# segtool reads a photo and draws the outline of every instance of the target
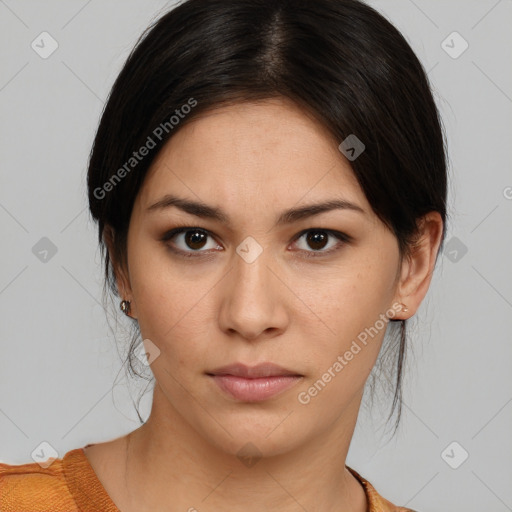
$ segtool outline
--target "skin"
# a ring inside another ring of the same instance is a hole
[[[193,120],[174,135],[155,160],[135,201],[128,234],[126,266],[114,262],[120,297],[131,301],[131,316],[139,321],[142,339],[149,339],[160,352],[150,365],[156,380],[150,417],[145,424],[125,437],[88,447],[87,456],[110,496],[122,511],[227,510],[335,511],[364,512],[367,506],[363,488],[344,466],[357,418],[366,379],[376,361],[385,332],[382,328],[307,405],[299,402],[298,393],[311,387],[350,347],[353,340],[396,303],[405,303],[409,310],[395,315],[398,320],[414,315],[428,290],[442,233],[442,217],[434,211],[424,217],[417,246],[401,263],[396,239],[372,211],[347,161],[323,127],[285,98],[226,106]],[[241,402],[225,395],[205,373],[228,363],[241,362],[252,365],[268,360],[303,375],[294,388],[260,403]],[[147,212],[147,208],[168,193],[224,209],[231,225],[185,213],[175,207]],[[341,198],[356,204],[365,211],[333,210],[278,227],[274,221],[285,209]],[[180,225],[207,230],[210,234],[203,244],[187,245],[183,233],[165,242],[160,240],[167,231]],[[332,235],[316,246],[299,232],[312,228],[341,231],[353,239],[342,243]],[[250,235],[264,251],[249,264],[235,250]],[[243,464],[236,454],[250,441],[262,456],[251,468]],[[203,255],[188,259],[171,252],[170,246],[190,252],[197,246]],[[320,254],[336,246],[340,249],[329,254]]]

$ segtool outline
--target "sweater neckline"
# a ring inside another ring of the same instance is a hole
[[[85,510],[91,509],[92,506],[104,512],[120,512],[98,477],[85,454],[84,447],[71,450],[64,455],[63,462],[63,469],[66,479],[67,484],[79,508]],[[349,466],[345,466],[363,487],[367,503],[367,512],[378,512],[376,493],[371,484],[356,471]]]

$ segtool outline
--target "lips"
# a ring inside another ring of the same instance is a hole
[[[304,376],[297,373],[272,363],[262,363],[255,366],[248,366],[240,363],[236,363],[231,365],[223,366],[207,374],[224,394],[230,398],[245,402],[260,402],[271,398],[282,393],[295,385]]]

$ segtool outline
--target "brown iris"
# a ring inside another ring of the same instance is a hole
[[[306,237],[307,242],[310,247],[314,249],[321,249],[325,247],[328,237],[326,233],[322,231],[309,231]]]
[[[207,234],[201,231],[197,230],[190,230],[185,233],[185,241],[188,246],[192,249],[196,250],[201,249],[204,245],[207,239]]]

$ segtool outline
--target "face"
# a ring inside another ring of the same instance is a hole
[[[389,318],[398,312],[395,294],[399,267],[399,252],[396,238],[373,213],[345,157],[322,127],[286,100],[276,100],[225,107],[191,121],[173,136],[155,160],[137,197],[130,222],[127,247],[128,265],[122,297],[131,299],[132,316],[137,318],[149,353],[160,350],[151,365],[159,391],[155,405],[225,453],[236,453],[250,441],[265,455],[283,453],[355,421],[365,382],[376,360]],[[252,367],[261,363],[272,363],[286,369],[291,376],[274,369],[272,377],[254,379],[232,376],[219,377],[218,368],[237,363]],[[203,203],[209,208],[180,207],[176,201],[164,201],[168,195],[188,202]],[[337,201],[336,208],[303,209],[308,206]]]

